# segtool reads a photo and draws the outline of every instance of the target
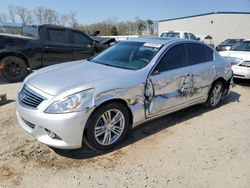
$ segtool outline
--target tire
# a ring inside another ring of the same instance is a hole
[[[92,149],[96,151],[107,151],[111,150],[115,147],[123,140],[127,133],[129,126],[129,114],[126,108],[123,104],[116,102],[112,103],[110,103],[106,105],[101,106],[92,114],[87,122],[87,128],[85,134],[84,140],[88,146]]]
[[[209,92],[207,100],[205,103],[205,106],[210,108],[214,108],[217,107],[220,102],[221,101],[224,89],[223,83],[221,81],[218,81],[214,82]]]
[[[21,81],[27,76],[28,72],[27,66],[25,62],[25,61],[18,57],[12,56],[8,56],[4,58],[3,58],[0,63],[1,64],[0,77],[1,78],[5,81],[10,82],[16,82]]]

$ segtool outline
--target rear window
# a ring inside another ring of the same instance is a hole
[[[188,43],[187,45],[188,59],[189,64],[192,65],[206,62],[214,60],[213,59],[213,50],[206,46],[201,44],[192,43]]]
[[[178,32],[166,32],[168,33],[163,33],[162,32],[161,37],[167,37],[176,38],[180,38],[180,33]]]
[[[23,26],[22,29],[22,34],[21,32],[22,36],[32,37],[33,38],[38,38],[38,27],[32,26]]]

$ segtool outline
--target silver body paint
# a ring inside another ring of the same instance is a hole
[[[197,41],[189,41],[181,39],[161,39],[157,38],[153,39],[141,38],[143,39],[132,39],[132,41],[139,41],[153,43],[161,43],[163,46],[157,54],[146,67],[139,70],[128,70],[92,63],[85,60],[66,63],[48,67],[35,72],[25,79],[24,84],[33,91],[46,98],[36,109],[32,109],[24,107],[17,99],[17,118],[22,127],[41,142],[54,147],[67,149],[80,148],[82,144],[83,134],[87,120],[95,109],[106,102],[114,100],[119,100],[125,104],[131,113],[132,128],[146,121],[187,107],[193,105],[205,102],[208,96],[208,93],[213,81],[219,78],[229,81],[232,76],[232,72],[228,63],[221,58],[215,50],[214,53],[214,61],[163,72],[155,75],[153,73],[154,68],[163,54],[173,45],[185,42],[191,42],[195,43]],[[73,94],[90,88],[95,88],[94,94],[92,99],[84,104],[79,112],[75,112],[63,114],[49,114],[44,112],[52,103]],[[61,138],[59,139],[53,139],[49,137],[48,130],[53,132]]]

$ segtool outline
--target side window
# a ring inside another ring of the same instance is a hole
[[[189,33],[189,35],[190,39],[195,40],[197,40],[197,38],[191,33]]]
[[[184,38],[187,39],[189,39],[188,33],[185,32],[184,34]]]
[[[206,54],[207,60],[208,61],[213,61],[214,59],[214,53],[212,49],[206,46],[205,47]]]
[[[207,62],[207,61],[211,61],[213,58],[213,52],[211,52],[212,50],[205,46],[205,45],[193,43],[188,43],[187,46],[188,59],[189,65],[192,65]]]
[[[87,45],[92,44],[92,41],[83,34],[79,32],[72,31],[73,43],[74,44],[83,45]]]
[[[67,39],[66,30],[53,29],[49,29],[47,30],[48,36],[48,40],[56,43],[67,43]]]
[[[159,63],[158,62],[157,68],[159,72],[163,72],[169,70],[175,69],[183,67],[187,65],[186,51],[185,44],[178,44],[170,48],[162,58]]]

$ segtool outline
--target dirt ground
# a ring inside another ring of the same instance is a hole
[[[125,141],[115,151],[105,154],[99,154],[86,149],[70,151],[54,150],[40,143],[22,129],[17,123],[15,115],[15,97],[21,84],[6,84],[0,81],[0,93],[7,93],[9,100],[8,104],[0,106],[0,187],[84,187],[161,187],[210,188],[250,188],[250,82],[238,82],[229,97],[224,100],[219,107],[213,110],[206,110],[201,104],[144,124],[132,130]]]

